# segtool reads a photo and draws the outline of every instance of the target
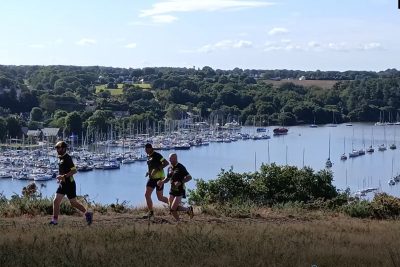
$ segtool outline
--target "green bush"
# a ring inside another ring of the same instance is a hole
[[[400,214],[400,199],[396,197],[391,196],[385,193],[379,193],[381,194],[376,194],[374,198],[371,203],[372,213],[374,218],[381,219],[398,218]]]
[[[309,167],[299,169],[293,166],[279,166],[275,164],[269,165],[262,165],[259,172],[238,174],[231,170],[227,171],[222,170],[216,180],[205,181],[201,179],[196,181],[196,189],[189,191],[189,199],[190,203],[198,205],[212,204],[239,203],[250,202],[257,205],[270,205],[278,203],[295,202],[302,202],[306,203],[315,201],[319,199],[323,201],[334,198],[338,196],[336,189],[332,184],[333,176],[330,171],[323,170],[316,173]],[[332,206],[338,205],[340,201]]]
[[[189,202],[193,204],[199,205],[217,203],[223,203],[248,199],[250,186],[249,181],[251,178],[251,174],[246,173],[242,174],[234,173],[232,169],[228,171],[222,170],[221,172],[216,180],[211,180],[207,182],[201,179],[200,180],[196,179],[196,190],[189,190]]]
[[[0,214],[2,216],[10,217],[14,216],[27,215],[52,215],[52,210],[53,200],[48,198],[20,196],[16,194],[14,194],[9,201],[5,205],[1,205]],[[61,214],[71,215],[76,213],[75,209],[71,207],[70,203],[65,201],[61,203],[60,210]]]
[[[350,188],[345,189],[347,190],[341,191],[338,190],[338,192],[337,196],[331,199],[326,200],[325,203],[325,207],[331,210],[339,210],[350,201],[354,201],[354,198],[350,196]]]
[[[372,212],[371,203],[366,200],[362,200],[360,201],[355,201],[346,205],[342,207],[343,212],[348,215],[352,217],[363,218],[367,218],[372,216]]]

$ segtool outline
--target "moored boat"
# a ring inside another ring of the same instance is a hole
[[[286,135],[288,133],[288,129],[284,127],[279,127],[274,129],[273,130],[273,135]]]

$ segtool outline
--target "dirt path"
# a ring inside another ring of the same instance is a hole
[[[284,224],[294,224],[305,223],[314,221],[327,220],[331,218],[337,221],[337,217],[332,215],[312,214],[302,214],[294,215],[270,211],[271,210],[263,210],[249,218],[237,218],[214,216],[200,213],[199,211],[195,212],[195,216],[192,220],[185,214],[181,214],[181,224],[191,224],[189,225],[206,224],[226,225],[235,224],[262,224],[266,223],[279,225]],[[93,227],[99,227],[131,225],[161,225],[165,224],[169,225],[173,225],[177,224],[172,216],[163,211],[155,213],[155,217],[151,220],[147,219],[144,212],[136,212],[107,214],[103,215],[98,213],[94,213]],[[25,216],[20,217],[4,218],[0,218],[0,228],[14,227],[17,225],[30,227],[49,224],[51,216],[35,216],[33,217]],[[59,226],[86,226],[83,216],[73,216],[61,215],[59,219]],[[350,218],[342,217],[341,220],[351,220]]]

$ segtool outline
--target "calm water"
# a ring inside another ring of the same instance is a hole
[[[400,173],[400,144],[396,139],[400,139],[400,126],[372,126],[372,124],[355,124],[351,127],[343,125],[335,127],[326,127],[310,128],[306,126],[289,127],[289,134],[285,136],[273,137],[268,140],[244,140],[228,143],[212,143],[208,146],[196,147],[186,151],[177,151],[179,161],[185,165],[194,178],[213,179],[220,173],[221,169],[228,169],[232,167],[235,172],[252,172],[260,167],[261,163],[271,163],[295,165],[299,167],[310,166],[316,171],[324,168],[329,152],[329,135],[330,137],[330,157],[333,163],[334,184],[339,190],[348,187],[354,192],[365,187],[381,187],[383,191],[396,196],[400,196],[400,184],[390,187],[388,181],[393,174]],[[90,200],[105,204],[125,201],[134,206],[144,205],[144,198],[146,162],[136,162],[129,165],[121,166],[121,169],[104,171],[98,170],[76,174],[77,190],[78,194],[88,194]],[[27,181],[0,179],[0,191],[8,197],[15,193],[20,194],[23,187],[30,182]],[[364,148],[364,143],[366,148],[373,143],[376,152],[350,159],[341,162],[340,157],[345,150],[347,156],[353,147],[357,149]],[[56,180],[42,182],[41,193],[46,196],[52,196],[56,190],[57,186]],[[378,151],[377,146],[385,142],[388,148],[385,152]],[[254,133],[254,128],[243,128],[241,132]],[[389,147],[394,141],[399,148],[391,151]],[[194,188],[196,183],[192,179],[187,188]],[[165,158],[173,151],[161,151]],[[169,187],[168,185],[163,193],[168,194]],[[273,127],[269,127],[271,133]]]

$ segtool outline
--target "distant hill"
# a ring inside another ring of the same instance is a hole
[[[293,84],[302,86],[307,87],[315,86],[318,87],[325,89],[330,89],[334,86],[333,85],[341,81],[339,80],[307,80],[289,79],[283,79],[278,81],[274,80],[264,80],[262,81],[268,84],[273,84],[273,86],[279,88],[282,84],[287,83],[293,83]]]

